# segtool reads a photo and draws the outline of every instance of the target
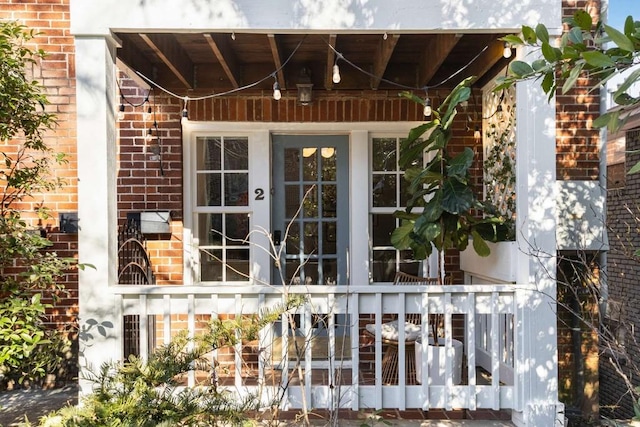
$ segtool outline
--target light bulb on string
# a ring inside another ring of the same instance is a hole
[[[145,142],[146,143],[150,143],[153,139],[153,131],[151,126],[147,131],[144,138]]]
[[[480,129],[478,125],[475,126],[474,134],[474,138],[477,142],[478,141],[481,139],[481,133]]]
[[[503,118],[503,111],[502,104],[498,104],[497,108],[496,109],[496,115],[499,120],[502,120]]]
[[[184,104],[181,116],[181,124],[183,124],[183,125],[189,121],[188,114],[187,105],[188,101],[188,97],[184,97]]]
[[[150,121],[152,117],[152,113],[153,113],[151,105],[149,105],[143,115],[143,119],[146,123],[146,121]]]
[[[427,96],[425,99],[423,113],[425,117],[430,117],[432,113],[432,110],[430,98]]]
[[[341,77],[339,67],[337,63],[335,65],[334,63],[333,69],[332,80],[334,84],[336,84],[340,83],[341,79]]]
[[[117,115],[117,120],[120,121],[124,120],[125,114],[125,106],[122,102],[119,106],[118,112]]]
[[[512,51],[510,46],[508,42],[505,42],[504,44],[503,57],[508,59],[509,58],[512,56]]]
[[[276,80],[273,85],[273,99],[277,101],[278,101],[281,99],[282,95],[278,81]]]

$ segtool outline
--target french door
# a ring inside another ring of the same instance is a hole
[[[273,165],[272,230],[277,249],[281,249],[279,262],[274,264],[273,283],[281,285],[346,285],[348,280],[347,274],[348,228],[348,135],[273,135]]]

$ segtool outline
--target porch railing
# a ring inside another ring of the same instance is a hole
[[[300,369],[291,349],[294,334],[287,333],[285,318],[277,327],[262,330],[257,343],[240,343],[229,353],[231,378],[228,386],[238,393],[261,393],[267,402],[282,393],[281,409],[310,408],[349,408],[356,410],[367,408],[422,408],[515,409],[522,410],[526,379],[527,363],[533,350],[525,342],[529,324],[527,308],[534,293],[530,286],[499,285],[404,286],[373,285],[341,287],[288,287],[285,292],[306,295],[307,303],[297,311],[302,336],[314,336],[318,318],[326,319],[320,341],[323,348],[307,345],[299,357]],[[283,301],[283,288],[251,286],[237,287],[147,286],[114,286],[121,317],[135,315],[140,317],[140,355],[147,358],[149,352],[150,334],[154,334],[158,342],[169,342],[177,330],[184,329],[193,337],[206,319],[256,314]],[[404,329],[399,327],[397,383],[385,384],[382,379],[383,351],[382,327],[385,322],[396,314],[400,324],[408,313],[420,313],[422,321],[422,342],[426,343],[429,315],[440,314],[444,316],[445,351],[450,355],[454,337],[464,342],[464,373],[460,385],[451,382],[453,366],[448,356],[445,367],[445,384],[430,384],[427,369],[422,369],[422,378],[408,378]],[[366,324],[374,324],[375,338],[363,333]],[[188,385],[196,384],[196,371],[188,376]],[[249,362],[248,349],[254,349],[254,362]],[[279,372],[276,382],[270,376]]]

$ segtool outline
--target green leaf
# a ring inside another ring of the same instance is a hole
[[[522,45],[525,43],[524,42],[521,38],[516,35],[510,34],[499,39],[502,41],[504,41],[512,45]]]
[[[564,94],[570,90],[575,84],[582,71],[585,62],[576,62],[574,66],[571,70],[568,77],[565,81],[562,88],[562,93]]]
[[[634,20],[632,16],[628,16],[625,20],[624,27],[624,32],[626,36],[631,37],[632,37],[636,30],[635,28],[635,24]]]
[[[473,206],[474,195],[472,189],[467,185],[454,178],[449,178],[443,183],[442,190],[442,208],[446,211],[452,214],[459,214],[468,210]]]
[[[605,24],[604,28],[607,34],[616,45],[621,49],[628,52],[635,52],[634,43],[627,36],[616,29]]]
[[[535,34],[536,32],[537,38],[543,43],[547,43],[548,45],[549,39],[549,34],[547,29],[545,25],[541,24],[538,24],[535,29]]]
[[[403,250],[409,249],[412,242],[411,235],[413,231],[414,225],[412,222],[404,221],[399,228],[398,226],[392,233],[390,239],[392,244],[396,249]]]
[[[570,41],[575,44],[583,44],[584,42],[583,35],[582,31],[580,27],[574,27],[568,32],[568,36]]]
[[[593,23],[592,17],[589,13],[584,10],[579,10],[574,13],[573,19],[576,25],[578,25],[579,29],[583,31],[590,31],[592,27]]]
[[[466,179],[467,173],[473,162],[474,153],[472,149],[466,146],[463,151],[450,160],[449,164],[447,167],[447,171],[450,176],[454,176],[462,180]]]
[[[442,203],[442,192],[438,190],[425,206],[423,210],[421,215],[424,219],[428,221],[433,222],[439,219],[443,212]]]
[[[613,98],[615,99],[625,92],[635,83],[640,80],[640,67],[628,75],[622,83],[613,94]]]
[[[541,51],[543,55],[543,56],[548,62],[552,63],[557,61],[560,57],[561,53],[558,49],[553,47],[550,43],[546,42],[544,42],[541,46]]]
[[[585,59],[586,63],[594,67],[602,68],[607,67],[611,67],[615,66],[614,60],[609,56],[599,51],[586,51],[581,53],[581,56]]]
[[[554,73],[553,72],[550,72],[546,73],[542,81],[541,86],[542,88],[547,94],[552,93],[555,81]]]
[[[530,27],[525,25],[523,26],[522,27],[522,33],[525,41],[530,44],[535,44],[537,40],[536,32]]]
[[[512,61],[509,67],[512,73],[519,77],[524,77],[534,72],[533,68],[527,63],[519,60],[514,60],[516,61]]]
[[[478,255],[482,257],[486,257],[490,255],[490,249],[485,241],[477,231],[473,230],[472,229],[471,233],[473,240],[473,247],[475,251]]]
[[[634,174],[640,172],[640,162],[639,162],[635,164],[628,172],[629,175]]]

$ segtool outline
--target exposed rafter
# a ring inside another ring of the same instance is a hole
[[[240,72],[235,55],[226,38],[219,34],[203,34],[204,37],[223,69],[233,88],[238,88],[240,83],[238,83]]]
[[[479,77],[479,84],[485,84],[487,79],[483,77],[499,62],[503,60],[509,62],[503,57],[504,47],[504,42],[497,40],[489,45],[488,49],[483,52],[480,56],[466,71],[465,76],[475,76]]]
[[[418,87],[426,86],[440,68],[462,36],[455,34],[437,34],[431,40],[425,48],[422,55],[422,59],[419,65],[418,76]]]
[[[284,72],[282,68],[282,61],[281,56],[275,34],[268,34],[268,38],[273,58],[275,69],[279,70],[277,73],[277,77],[281,90],[286,90],[286,82]]]
[[[177,42],[171,35],[163,34],[140,34],[140,36],[161,60],[174,74],[187,89],[194,89],[193,79],[194,73],[194,67],[192,62]]]
[[[150,78],[156,79],[156,71],[152,63],[146,59],[146,57],[131,43],[123,43],[121,47],[118,50],[118,62],[126,65],[130,70],[134,70]],[[157,82],[161,84],[165,82]],[[133,73],[129,75],[136,74]]]
[[[380,44],[375,54],[373,65],[373,73],[374,77],[371,78],[371,88],[375,90],[377,89],[383,76],[400,36],[399,34],[395,34],[381,38]]]
[[[325,90],[331,90],[334,85],[332,78],[333,70],[333,66],[335,63],[335,56],[336,58],[335,50],[337,38],[337,34],[330,34],[328,42],[329,45],[327,49],[327,60],[325,78]]]

